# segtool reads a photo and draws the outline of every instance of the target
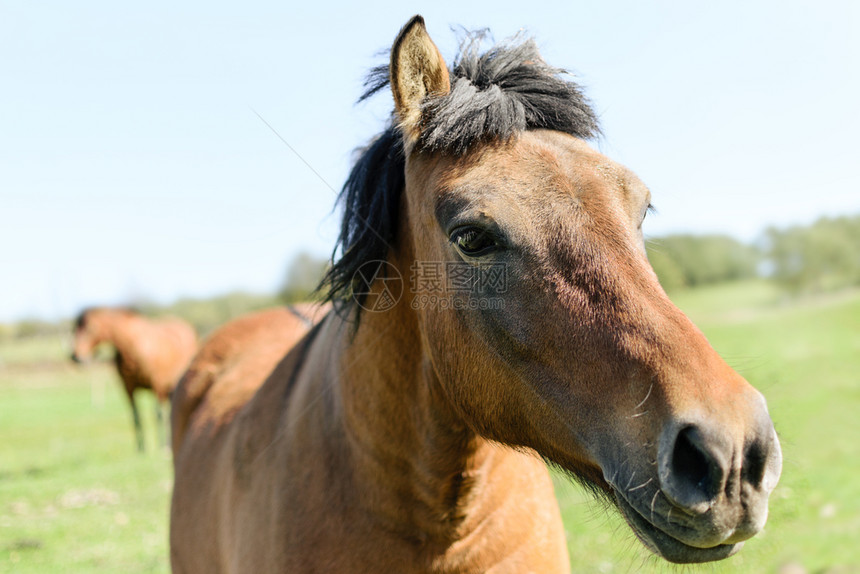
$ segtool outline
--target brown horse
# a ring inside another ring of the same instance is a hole
[[[329,312],[331,304],[300,303],[282,308],[265,310],[243,316],[226,323],[209,335],[177,387],[172,402],[171,418],[173,431],[173,449],[177,451],[193,414],[199,407],[209,413],[208,423],[217,418],[220,426],[235,413],[235,405],[244,404],[256,390],[260,383],[284,356],[306,333]],[[201,408],[201,402],[205,399],[206,405]],[[204,421],[198,416],[196,421]]]
[[[371,92],[390,82],[397,120],[362,154],[345,186],[341,254],[326,278],[337,307],[284,357],[259,347],[270,338],[262,324],[249,330],[220,363],[192,367],[218,369],[205,395],[174,419],[176,480],[171,513],[171,560],[175,572],[565,572],[569,569],[564,530],[544,459],[573,475],[619,508],[634,532],[648,548],[674,563],[725,559],[762,528],[781,467],[780,447],[762,396],[720,359],[699,330],[669,301],[646,259],[641,228],[650,193],[634,174],[592,149],[583,141],[596,133],[594,114],[578,88],[542,60],[532,41],[497,46],[482,55],[469,43],[449,71],[419,16],[406,25],[394,43],[388,72],[380,72]]]
[[[144,451],[144,437],[134,394],[137,389],[149,389],[155,393],[158,431],[165,443],[162,408],[197,350],[197,336],[192,326],[186,322],[176,318],[148,319],[135,311],[123,308],[91,308],[83,311],[76,319],[74,333],[74,350],[71,358],[76,362],[84,362],[90,359],[96,347],[103,343],[115,346],[115,362],[131,407],[138,449]]]

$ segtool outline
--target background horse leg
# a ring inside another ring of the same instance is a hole
[[[156,398],[155,406],[155,410],[157,422],[157,430],[159,442],[162,447],[163,448],[167,447],[167,434],[163,415],[164,405],[164,401]]]
[[[134,397],[134,392],[133,389],[127,390],[130,404],[131,406],[138,450],[140,452],[144,452],[144,439],[142,427],[139,414]]]

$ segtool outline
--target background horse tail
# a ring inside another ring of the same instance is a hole
[[[174,453],[178,452],[193,416],[202,403],[206,402],[209,410],[219,417],[230,418],[238,407],[253,393],[284,355],[328,312],[330,305],[298,304],[291,309],[285,308],[271,309],[243,316],[226,323],[211,334],[203,344],[173,392],[171,419],[172,425],[172,444]],[[247,357],[250,348],[257,358],[253,363],[261,376],[248,376],[247,368],[241,371],[241,381],[233,381],[232,372],[240,358]]]

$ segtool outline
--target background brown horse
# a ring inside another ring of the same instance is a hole
[[[197,336],[192,326],[183,320],[175,318],[149,319],[130,309],[118,308],[93,308],[82,311],[75,321],[73,361],[78,362],[88,362],[97,346],[110,343],[115,349],[115,362],[131,407],[138,449],[144,451],[144,438],[139,414],[134,394],[137,389],[149,389],[156,395],[156,413],[159,437],[165,443],[162,409],[197,349]]]
[[[640,540],[653,551],[673,562],[702,562],[731,556],[765,524],[768,496],[781,474],[781,451],[762,396],[721,360],[699,331],[666,297],[647,261],[640,229],[651,195],[634,174],[594,150],[583,141],[597,133],[595,116],[578,88],[545,63],[531,41],[498,46],[482,55],[468,42],[450,71],[417,16],[403,28],[372,92],[390,82],[397,120],[363,152],[343,190],[342,254],[326,280],[341,313],[331,313],[284,357],[262,322],[233,328],[229,354],[207,344],[188,372],[211,372],[203,392],[175,404],[174,433],[176,479],[171,512],[171,559],[175,572],[563,572],[569,569],[564,532],[544,457],[616,505]],[[430,284],[437,299],[403,301],[403,274],[412,271],[412,289]],[[179,391],[197,380],[186,376]]]
[[[192,414],[206,400],[205,409],[222,425],[234,415],[236,405],[244,404],[259,385],[259,381],[267,376],[282,357],[317,323],[330,311],[331,304],[298,303],[285,307],[256,312],[230,321],[209,335],[176,390],[171,414],[174,450],[178,449],[185,434]]]

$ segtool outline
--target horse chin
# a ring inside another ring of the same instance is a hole
[[[679,564],[700,563],[722,560],[737,553],[743,546],[743,542],[731,544],[722,544],[707,548],[701,548],[688,545],[656,527],[629,503],[624,498],[621,494],[615,491],[615,501],[622,515],[637,537],[648,549],[670,562]]]

